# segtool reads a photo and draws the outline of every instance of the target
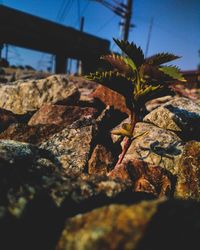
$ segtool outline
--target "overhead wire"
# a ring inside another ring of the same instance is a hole
[[[59,21],[61,21],[61,22],[65,20],[67,14],[73,2],[72,0],[70,0],[66,1],[66,2],[61,15],[60,16]]]
[[[66,2],[66,0],[63,0],[61,3],[61,4],[56,17],[56,21],[58,21],[61,14],[64,6],[65,6]]]
[[[100,27],[96,32],[96,34],[97,34],[105,28],[109,23],[113,21],[113,20],[116,16],[116,14],[115,14],[110,17],[112,18],[110,18],[101,26]]]

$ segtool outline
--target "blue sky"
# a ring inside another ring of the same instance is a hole
[[[200,49],[200,0],[134,0],[132,22],[137,26],[131,30],[129,37],[129,41],[133,41],[143,49],[146,50],[147,39],[151,18],[153,18],[153,24],[148,54],[149,56],[158,52],[170,52],[183,57],[175,62],[183,70],[191,70],[196,69],[199,62],[198,50]],[[79,25],[78,18],[79,14],[85,16],[85,20],[84,31],[97,36],[111,40],[114,37],[120,38],[119,27],[120,18],[108,9],[95,1],[88,0],[11,0],[0,0],[1,4],[59,23],[64,25],[73,27],[78,29]],[[24,65],[28,64],[39,69],[44,69],[48,67],[51,56],[47,54],[42,53],[11,46],[9,49],[9,58],[12,64],[20,64]],[[66,1],[68,2],[66,6],[66,13],[61,17],[64,7]],[[117,48],[112,41],[110,49],[117,50]],[[109,2],[114,4],[114,0],[106,0]]]

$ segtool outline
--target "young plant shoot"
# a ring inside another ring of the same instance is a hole
[[[90,73],[86,78],[101,84],[119,93],[125,97],[127,108],[131,111],[130,119],[130,123],[124,123],[120,129],[114,131],[113,133],[125,137],[124,147],[118,161],[116,166],[121,163],[131,143],[134,139],[133,134],[136,123],[141,120],[141,112],[145,107],[145,103],[150,100],[160,96],[166,95],[169,86],[174,80],[185,81],[178,67],[170,65],[171,66],[162,66],[166,63],[179,58],[178,56],[168,53],[158,53],[148,58],[144,58],[144,54],[140,47],[138,47],[133,43],[126,41],[114,39],[115,42],[126,56],[111,54],[102,56],[101,59],[108,61],[112,65],[113,69],[112,71]]]

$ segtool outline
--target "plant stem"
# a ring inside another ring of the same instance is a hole
[[[121,164],[122,160],[123,162],[124,157],[130,146],[132,142],[132,138],[125,138],[125,142],[122,152],[119,157],[117,164],[115,166],[116,169],[118,165]],[[135,114],[132,111],[131,113],[131,118],[130,116],[132,126],[131,129],[131,133],[133,133],[135,126],[137,122],[137,118]]]

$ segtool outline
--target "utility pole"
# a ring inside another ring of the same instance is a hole
[[[124,16],[124,25],[123,34],[123,38],[126,42],[128,40],[129,32],[131,24],[132,10],[133,0],[127,0],[126,7],[127,10]]]
[[[132,26],[131,24],[132,12],[133,0],[126,0],[125,3],[120,3],[119,1],[115,0],[112,1],[116,4],[111,4],[111,3],[105,0],[92,0],[90,1],[95,1],[100,3],[109,9],[117,15],[121,17],[122,22],[119,24],[121,24],[123,28],[122,29],[123,32],[122,39],[127,41],[128,39],[130,28],[135,26]]]

